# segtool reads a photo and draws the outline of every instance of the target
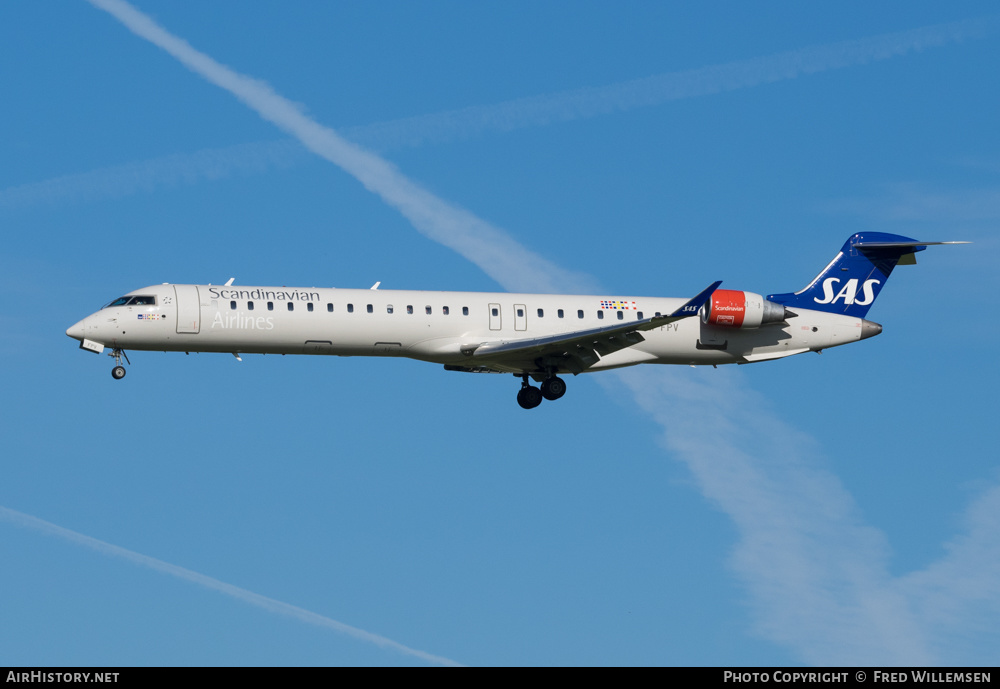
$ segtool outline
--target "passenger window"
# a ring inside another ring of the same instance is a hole
[[[327,310],[328,312],[332,312],[334,311],[334,307],[332,303],[327,303]]]
[[[637,319],[639,320],[643,320],[643,312],[637,312]]]
[[[604,312],[602,311],[598,311],[597,314],[597,318],[603,320],[604,316]]]
[[[411,305],[407,305],[406,309],[408,314],[413,314],[414,312],[413,306]]]
[[[232,301],[231,300],[230,305],[231,310],[236,310],[237,306],[237,305],[236,301]]]
[[[544,310],[540,308],[537,311],[537,315],[540,319],[541,318],[544,316]]]
[[[287,310],[291,312],[292,311],[294,310],[294,303],[292,302],[288,302],[287,306]]]
[[[373,313],[373,306],[372,304],[368,304],[366,309],[368,313]]]
[[[442,310],[443,315],[449,315],[450,311],[449,307],[448,306],[444,306],[443,305]]]
[[[517,317],[523,317],[524,315],[524,310],[519,308],[518,310],[517,308]]]
[[[564,310],[562,309],[558,309],[557,314],[558,318],[564,318]]]
[[[347,310],[349,313],[353,313],[354,309],[353,304],[349,303],[348,305],[347,303]]]
[[[425,309],[425,313],[429,315],[432,314],[432,307],[430,306],[426,306]]]
[[[392,314],[394,309],[393,310],[393,305],[389,304],[386,308],[387,308],[387,312],[388,314]]]
[[[584,317],[584,312],[581,308],[581,310],[578,310],[578,317],[579,319],[583,319]]]
[[[624,312],[619,310],[618,312],[617,310],[617,316],[618,320],[623,320],[624,316],[623,313]]]
[[[269,311],[273,311],[273,302],[269,302],[271,301],[267,302],[267,308]]]
[[[249,311],[255,310],[254,309],[254,302],[250,301],[249,301],[247,305]]]
[[[499,315],[499,310],[496,308],[492,308],[492,316],[496,317],[497,316]]]
[[[464,316],[468,316],[469,314],[469,308],[467,307],[463,307],[462,310]]]
[[[314,304],[311,302],[310,301],[307,305],[307,309],[309,312],[313,312],[314,310]]]

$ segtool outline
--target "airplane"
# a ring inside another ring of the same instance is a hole
[[[934,245],[968,242],[923,242],[890,233],[865,232],[852,235],[830,263],[802,291],[767,295],[719,288],[718,280],[691,299],[613,296],[381,290],[379,282],[369,289],[301,288],[233,286],[233,278],[223,285],[160,284],[129,292],[70,327],[65,334],[79,341],[81,349],[99,354],[107,347],[116,362],[111,374],[117,381],[125,376],[126,350],[230,353],[242,362],[242,354],[294,354],[405,357],[443,365],[447,371],[512,374],[522,380],[516,401],[527,410],[565,395],[566,383],[558,374],[577,374],[643,364],[719,365],[756,363],[847,344],[880,334],[883,326],[864,318],[896,265],[915,265],[915,253]]]

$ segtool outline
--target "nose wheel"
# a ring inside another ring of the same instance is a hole
[[[553,401],[562,397],[565,393],[567,388],[566,383],[555,375],[551,375],[541,383],[540,389],[528,383],[528,374],[522,374],[522,385],[517,395],[517,402],[523,409],[531,409],[540,405],[543,399]]]
[[[126,369],[122,364],[123,357],[126,363],[131,364],[123,349],[115,348],[108,354],[115,359],[116,364],[112,371],[112,376],[115,380],[119,380],[125,377],[126,373]]]

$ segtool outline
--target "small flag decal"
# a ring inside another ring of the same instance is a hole
[[[637,310],[636,302],[632,301],[612,300],[602,300],[600,303],[600,309],[621,310]]]

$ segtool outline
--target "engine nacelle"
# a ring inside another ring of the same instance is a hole
[[[717,289],[711,296],[709,300],[701,309],[702,322],[709,325],[747,329],[753,329],[769,323],[780,323],[786,319],[785,306],[764,299],[760,294],[742,291]]]

